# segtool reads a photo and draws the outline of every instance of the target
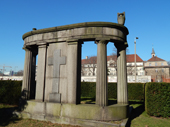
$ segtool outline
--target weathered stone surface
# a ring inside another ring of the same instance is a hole
[[[36,54],[34,50],[34,52],[27,48],[25,48],[26,53],[25,54],[24,72],[23,76],[22,89],[21,94],[22,98],[27,99],[25,100],[30,99],[34,99],[35,97],[35,75],[36,59]]]
[[[128,98],[127,83],[127,74],[126,59],[126,50],[127,44],[126,46],[123,42],[122,44],[115,44],[115,45],[117,48],[117,100],[118,104],[128,104]]]
[[[44,99],[44,93],[45,83],[45,79],[46,63],[46,54],[47,46],[45,45],[40,45],[38,49],[38,63],[37,76],[37,80],[36,91],[36,95],[35,99],[39,101],[43,101]]]
[[[118,104],[112,105],[105,107],[97,106],[99,105],[83,104],[76,105],[74,104],[63,104],[47,102],[41,102],[31,101],[27,101],[28,104],[25,109],[24,112],[28,112],[32,115],[40,115],[45,114],[45,116],[60,117],[71,118],[78,119],[97,120],[119,120],[127,118],[129,110],[129,106],[126,104]]]
[[[45,40],[49,39],[53,39],[54,35],[53,37],[53,32],[49,33],[44,33],[43,36],[44,41]]]
[[[67,52],[67,56],[69,63],[68,65],[67,63],[67,71],[68,75],[67,73],[68,77],[67,78],[68,89],[67,93],[68,91],[68,103],[71,103],[76,104],[76,97],[77,93],[76,95],[77,89],[77,63],[78,57],[77,59],[78,46],[78,42],[73,42],[71,45],[71,42],[68,46]]]
[[[53,76],[52,89],[52,93],[50,93],[49,97],[49,101],[52,102],[61,102],[61,94],[59,94],[59,85],[60,81],[59,83],[60,79],[60,65],[63,64],[63,65],[66,64],[66,57],[61,57],[61,55],[60,57],[61,53],[60,49],[56,50],[55,50],[53,54],[53,57],[49,58],[48,61],[48,65],[53,65]]]
[[[126,27],[125,26],[114,23],[104,22],[88,22],[86,23],[81,23],[68,25],[56,27],[49,28],[37,30],[32,31],[27,33],[23,35],[23,39],[25,40],[25,45],[35,44],[39,41],[41,40],[47,43],[52,43],[58,41],[63,42],[70,38],[80,39],[84,39],[88,38],[90,40],[95,40],[95,38],[100,37],[109,36],[107,35],[111,36],[111,38],[115,37],[123,39],[122,41],[126,41],[126,38],[125,38],[128,33],[128,31]],[[93,36],[88,36],[88,35],[92,35]],[[114,40],[113,41],[114,43]]]
[[[98,40],[100,41],[96,41],[97,45],[97,75],[96,90],[96,104],[100,105],[101,106],[107,106],[108,104],[108,95],[107,88],[108,90],[107,83],[107,53],[106,49],[107,41],[103,40]]]
[[[49,96],[49,101],[52,102],[60,103],[61,101],[61,95],[62,94],[58,93],[52,92],[54,93],[50,93]]]

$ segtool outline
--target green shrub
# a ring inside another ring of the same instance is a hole
[[[170,83],[157,83],[153,82],[155,83],[147,83],[145,89],[145,109],[147,113],[148,114],[152,116],[159,116],[166,117],[170,117]]]
[[[19,99],[21,95],[21,91],[22,81],[13,81],[7,80],[9,81],[0,81],[0,103],[10,104],[13,105],[17,105],[19,101]]]
[[[144,95],[145,97],[144,93],[144,89],[145,85],[144,83],[128,83],[128,99],[131,100],[144,100]]]
[[[96,94],[96,82],[81,82],[81,97],[88,97],[95,98]]]
[[[108,83],[108,98],[112,98],[117,99],[117,83]]]
[[[144,84],[142,83],[128,83],[128,99],[131,100],[144,100]],[[95,98],[96,94],[96,83],[94,82],[82,82],[81,85],[81,97],[88,97]],[[108,98],[118,99],[117,98],[117,83],[108,83]]]

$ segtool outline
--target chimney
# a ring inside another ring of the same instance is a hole
[[[88,59],[88,56],[86,56],[86,59]]]

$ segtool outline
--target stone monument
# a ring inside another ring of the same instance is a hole
[[[25,60],[23,81],[22,88],[22,99],[26,100],[26,104],[21,114],[23,118],[28,118],[52,121],[57,123],[72,124],[85,125],[91,121],[98,120],[96,121],[119,120],[124,119],[128,117],[128,111],[129,107],[128,103],[127,82],[126,57],[126,47],[128,46],[126,37],[128,34],[128,29],[124,26],[125,18],[125,13],[120,13],[118,16],[118,23],[106,22],[87,22],[55,27],[37,30],[35,27],[32,31],[28,32],[23,35],[25,54]],[[81,48],[84,41],[94,41],[97,46],[97,71],[96,94],[96,104],[80,104],[81,88]],[[118,79],[117,86],[117,104],[112,105],[108,105],[107,69],[107,49],[106,47],[109,42],[114,44],[117,49],[117,75]],[[37,79],[35,83],[35,80],[36,57],[38,55],[37,75]],[[91,124],[95,124],[92,121]]]

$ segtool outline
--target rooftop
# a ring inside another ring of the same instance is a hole
[[[166,61],[156,56],[154,56],[147,61]]]
[[[93,64],[96,64],[97,62],[97,57],[95,56],[93,56],[87,59],[82,59],[82,64],[91,64],[89,63]],[[131,62],[135,62],[135,57],[134,59],[135,55],[135,54],[130,54],[126,55],[126,62],[130,63]],[[112,60],[116,61],[117,60],[117,56],[115,55],[110,55],[112,56],[107,56],[107,61]],[[136,62],[143,62],[143,60],[136,54]]]

